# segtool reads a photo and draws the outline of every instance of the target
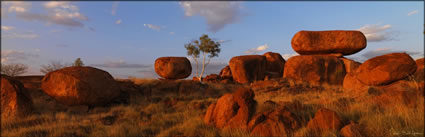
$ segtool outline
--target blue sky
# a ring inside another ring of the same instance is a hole
[[[153,78],[157,77],[152,66],[156,58],[164,56],[186,56],[184,45],[199,37],[203,34],[207,34],[215,40],[221,42],[221,52],[218,58],[213,58],[206,73],[219,73],[220,69],[226,65],[231,57],[249,54],[262,54],[269,51],[278,52],[286,59],[297,54],[291,47],[291,40],[295,33],[301,30],[360,30],[366,35],[368,42],[366,48],[360,52],[346,57],[359,61],[363,61],[369,58],[391,52],[406,52],[416,59],[424,56],[424,1],[418,2],[288,2],[159,2],[30,2],[2,2],[1,11],[1,59],[2,63],[21,63],[29,65],[30,69],[26,74],[31,75],[43,74],[39,71],[42,65],[54,61],[69,63],[80,57],[86,65],[97,67],[110,72],[114,77],[125,78],[132,76],[142,78]]]

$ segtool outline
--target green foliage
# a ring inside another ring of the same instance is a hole
[[[84,64],[80,58],[77,58],[74,62],[73,66],[84,66]]]
[[[192,56],[193,59],[195,60],[197,68],[196,70],[196,74],[201,80],[201,78],[206,67],[209,63],[211,58],[216,57],[217,57],[221,50],[220,48],[221,44],[218,42],[213,41],[212,39],[207,36],[209,35],[203,34],[200,38],[199,40],[195,40],[192,42],[184,45],[187,50],[187,55]],[[203,61],[202,62],[202,70],[201,75],[198,75],[198,60],[199,56],[202,52]],[[208,60],[206,63],[205,59],[207,55],[208,56]]]

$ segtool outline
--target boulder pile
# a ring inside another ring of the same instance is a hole
[[[354,70],[358,67],[360,63],[354,61],[343,57],[345,55],[350,55],[360,51],[366,47],[366,37],[359,31],[348,31],[336,30],[334,31],[301,31],[295,34],[291,42],[293,49],[301,55],[292,57],[286,61],[283,77],[298,81],[307,82],[312,85],[321,85],[325,84],[330,85],[342,85],[346,73]]]

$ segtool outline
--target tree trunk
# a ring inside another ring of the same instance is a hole
[[[201,81],[202,81],[202,77],[205,69],[205,56],[206,56],[204,52],[203,51],[203,56],[202,69],[199,79]]]

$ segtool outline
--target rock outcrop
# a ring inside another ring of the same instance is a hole
[[[424,58],[419,58],[421,59],[418,59],[415,61],[417,66],[417,69],[415,73],[414,74],[414,80],[418,82],[424,81],[425,75],[424,73],[425,69],[424,62]]]
[[[117,83],[111,75],[107,72],[96,68],[90,67],[69,67],[57,70],[49,73],[43,78],[41,86],[43,91],[47,94],[55,99],[59,102],[63,104],[71,106],[76,105],[88,105],[88,106],[104,104],[110,101],[116,97],[120,95],[120,88]]]
[[[160,76],[166,79],[181,79],[186,78],[191,75],[192,71],[192,67],[190,61],[185,57],[161,57],[155,60],[155,72]]]

